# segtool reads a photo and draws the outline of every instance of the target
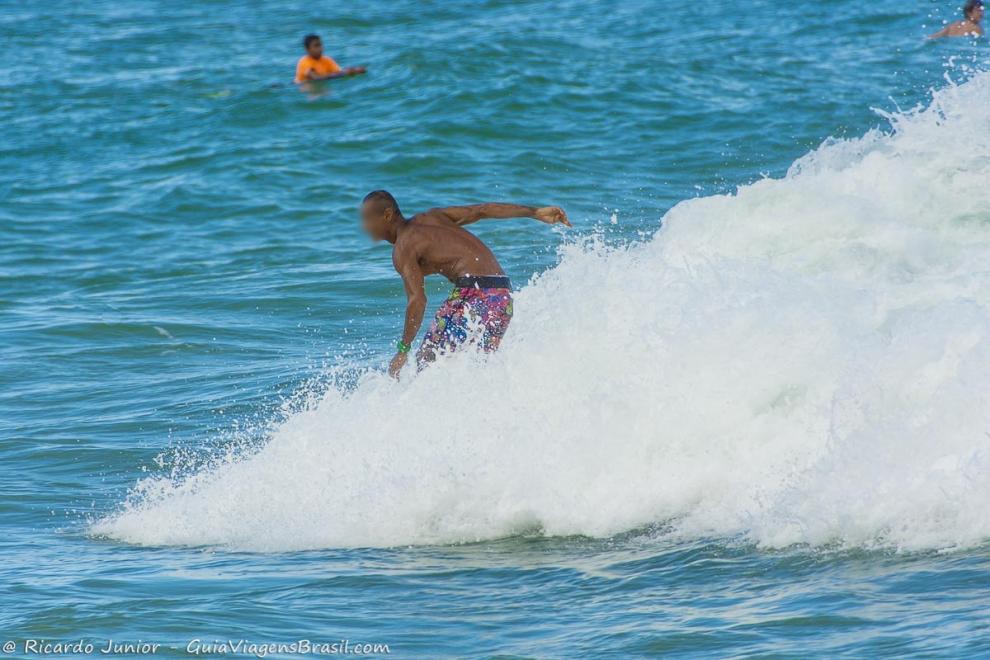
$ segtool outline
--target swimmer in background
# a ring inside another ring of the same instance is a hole
[[[323,47],[321,38],[313,33],[304,37],[303,44],[307,54],[302,56],[297,63],[296,73],[294,82],[298,84],[308,82],[325,80],[366,73],[366,67],[351,67],[343,69],[331,58],[323,54]]]
[[[984,33],[981,23],[984,13],[983,0],[967,0],[963,10],[964,20],[958,21],[950,24],[938,32],[933,34],[928,37],[930,39],[936,39],[944,37],[949,37],[982,36]]]

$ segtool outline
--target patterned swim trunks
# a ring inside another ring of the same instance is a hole
[[[456,286],[446,301],[442,304],[425,336],[416,358],[421,362],[429,362],[442,354],[452,352],[462,345],[477,344],[486,353],[497,349],[513,315],[511,289],[507,278],[498,278],[476,278],[480,281],[474,286]],[[492,282],[505,286],[482,287],[477,284]],[[462,277],[456,284],[466,283]]]

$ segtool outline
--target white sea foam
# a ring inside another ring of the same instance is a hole
[[[561,264],[518,292],[514,323],[501,351],[484,366],[458,359],[396,386],[381,374],[367,375],[350,394],[331,389],[308,410],[289,416],[261,450],[178,480],[151,478],[142,481],[121,511],[92,525],[94,533],[139,544],[212,544],[260,550],[463,542],[529,532],[602,536],[661,522],[674,534],[730,536],[772,547],[801,543],[924,549],[974,545],[990,537],[990,157],[990,75],[979,74],[968,82],[939,91],[928,109],[889,116],[892,129],[853,140],[834,140],[798,161],[783,180],[762,180],[733,194],[685,201],[669,212],[652,240],[618,249],[592,244],[565,248]]]

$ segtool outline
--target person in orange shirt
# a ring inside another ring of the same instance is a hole
[[[304,83],[308,81],[316,81],[365,73],[365,67],[351,67],[343,69],[331,58],[323,54],[323,46],[320,37],[314,34],[308,34],[302,42],[307,53],[299,59],[296,69],[295,83]]]

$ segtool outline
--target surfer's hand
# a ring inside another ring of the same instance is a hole
[[[554,206],[538,208],[534,214],[534,218],[549,225],[558,224],[562,224],[568,227],[572,226],[566,214],[562,208]]]
[[[367,69],[365,68],[367,67],[360,66],[356,67],[351,67],[345,72],[350,75],[354,75],[366,73]]]
[[[389,365],[388,372],[391,377],[398,379],[399,373],[406,363],[408,358],[408,353],[399,352],[394,356]]]

